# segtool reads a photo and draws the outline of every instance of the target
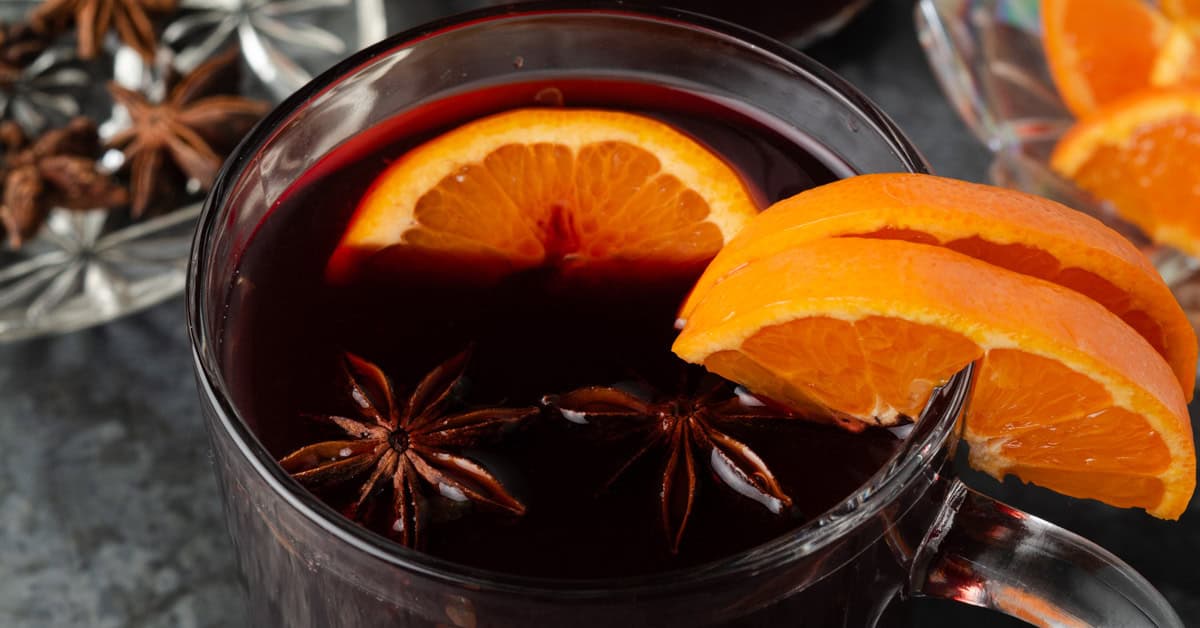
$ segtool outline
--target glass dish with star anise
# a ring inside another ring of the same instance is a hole
[[[0,341],[68,331],[110,320],[177,294],[183,287],[187,252],[202,199],[227,155],[270,105],[349,52],[379,39],[387,29],[380,0],[314,0],[310,2],[161,0],[16,0],[0,4],[0,253]]]
[[[886,117],[850,86],[791,48],[723,23],[669,12],[545,6],[474,13],[395,36],[309,84],[251,133],[213,186],[196,239],[187,293],[190,330],[204,409],[254,626],[493,626],[876,626],[891,601],[916,592],[955,598],[961,587],[988,585],[970,566],[974,556],[1002,566],[1011,547],[1033,537],[1066,563],[1095,565],[1081,540],[965,489],[950,466],[971,381],[970,366],[939,386],[913,387],[915,416],[888,415],[875,425],[746,390],[673,354],[681,302],[726,239],[725,225],[753,219],[765,204],[858,172],[926,171],[922,157]],[[1061,571],[1030,570],[1035,585]]]

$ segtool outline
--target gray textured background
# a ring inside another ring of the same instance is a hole
[[[74,626],[196,628],[244,626],[244,604],[225,530],[190,371],[181,300],[174,301],[106,326],[62,337],[0,346],[0,628],[37,628]],[[880,0],[845,31],[809,52],[860,87],[909,133],[941,174],[982,182],[989,157],[948,107],[922,57],[913,33],[910,0]],[[1135,566],[1172,601],[1188,625],[1200,625],[1200,580],[1194,576],[1200,553],[1200,519],[1193,508],[1179,524],[1156,521],[1141,513],[1070,500],[1010,481],[1004,485],[972,475],[971,484],[1101,543]],[[918,601],[897,610],[919,626],[1011,626],[1020,624],[944,602]]]

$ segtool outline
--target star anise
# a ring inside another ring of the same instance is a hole
[[[297,479],[309,487],[344,483],[370,473],[345,513],[357,521],[366,503],[390,483],[392,500],[392,535],[404,544],[416,548],[422,541],[423,503],[422,482],[444,497],[454,500],[479,502],[515,514],[524,514],[525,507],[488,470],[467,458],[452,452],[452,448],[467,446],[540,412],[536,407],[479,409],[450,413],[454,390],[462,377],[470,354],[464,351],[434,369],[419,382],[404,403],[397,403],[389,380],[379,367],[348,352],[343,359],[350,397],[357,406],[361,417],[327,416],[317,417],[337,425],[352,439],[321,442],[301,448],[281,459],[280,464]]]
[[[17,248],[40,227],[50,208],[55,206],[76,209],[112,208],[129,202],[127,192],[109,177],[96,169],[95,155],[99,151],[95,125],[88,118],[74,118],[66,127],[46,132],[30,144],[20,127],[12,121],[0,122],[0,139],[4,152],[0,165],[0,182],[4,188],[0,203],[0,225],[6,230],[10,246]]]
[[[266,103],[228,94],[236,85],[238,52],[234,47],[200,66],[177,82],[162,102],[152,102],[144,95],[114,83],[108,85],[115,100],[128,111],[132,125],[109,139],[110,146],[122,149],[131,175],[132,209],[136,217],[143,213],[170,190],[169,181],[180,172],[197,181],[205,191],[210,188],[223,161],[225,152],[232,148],[267,109]]]
[[[45,50],[49,42],[49,38],[33,29],[29,24],[17,23],[12,24],[0,23],[0,88],[10,85],[19,79],[24,68]]]
[[[567,419],[578,422],[637,420],[645,427],[644,441],[634,454],[613,475],[604,488],[610,486],[638,461],[653,450],[665,450],[665,461],[661,473],[660,495],[662,520],[672,553],[677,552],[694,505],[701,465],[707,464],[717,480],[776,514],[782,513],[792,504],[763,460],[747,445],[725,433],[720,427],[724,423],[788,417],[787,413],[761,403],[749,396],[733,394],[728,382],[707,374],[695,387],[683,384],[681,390],[693,389],[695,393],[672,396],[650,393],[648,399],[618,387],[586,387],[558,396],[547,396],[542,402],[558,409]]]
[[[150,15],[172,13],[176,8],[177,0],[44,0],[30,15],[31,24],[39,31],[49,33],[60,33],[72,26],[76,27],[78,55],[84,59],[91,59],[97,56],[110,29],[115,29],[119,37],[145,59],[153,59],[157,46],[157,33]]]

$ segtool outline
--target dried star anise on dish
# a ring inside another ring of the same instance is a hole
[[[76,27],[78,55],[84,59],[91,59],[97,56],[110,29],[115,29],[119,37],[145,59],[152,59],[155,55],[158,39],[151,15],[172,13],[176,8],[177,0],[46,0],[30,14],[30,21],[34,28],[44,33],[60,33],[72,26]]]
[[[18,80],[24,68],[44,51],[48,45],[50,39],[43,34],[39,33],[27,24],[21,23],[8,24],[0,22],[0,88],[7,86]]]
[[[145,96],[114,83],[109,84],[110,93],[129,113],[131,126],[113,136],[107,144],[122,150],[130,172],[133,214],[138,217],[175,187],[170,181],[180,173],[199,182],[204,191],[210,188],[223,161],[224,156],[268,109],[265,103],[227,93],[236,88],[238,51],[233,48],[203,64],[177,82],[162,102],[154,103]]]
[[[109,177],[96,169],[95,155],[99,151],[95,124],[83,117],[73,119],[67,126],[46,132],[30,143],[18,125],[11,121],[0,122],[0,142],[5,150],[0,162],[0,183],[4,187],[0,202],[0,224],[7,233],[10,246],[17,248],[40,227],[51,207],[63,207],[71,209],[96,209],[117,207],[128,202],[127,192]]]
[[[450,500],[483,503],[517,515],[524,513],[524,506],[485,468],[450,449],[467,446],[540,412],[538,407],[489,408],[450,413],[453,391],[463,376],[470,352],[464,351],[434,369],[418,383],[407,399],[398,404],[387,376],[374,364],[348,353],[343,356],[350,396],[361,414],[359,418],[336,416],[317,417],[335,424],[352,439],[328,441],[306,446],[280,459],[280,465],[299,481],[311,487],[349,482],[370,472],[346,514],[356,521],[369,499],[387,484],[391,484],[392,506],[392,535],[406,546],[417,547],[421,542],[423,494],[420,488],[422,482]]]
[[[561,395],[544,397],[543,403],[559,410],[567,419],[575,422],[618,421],[636,421],[645,428],[644,441],[631,458],[620,467],[606,484],[606,489],[651,450],[665,450],[665,461],[661,474],[660,496],[662,520],[672,553],[677,553],[695,501],[700,466],[707,464],[716,478],[739,493],[759,503],[773,513],[779,514],[791,506],[791,502],[763,460],[748,446],[725,433],[721,428],[722,423],[784,418],[789,415],[750,398],[732,393],[728,382],[706,374],[695,387],[683,382],[680,390],[695,392],[669,396],[651,392],[649,399],[619,387],[586,387]]]

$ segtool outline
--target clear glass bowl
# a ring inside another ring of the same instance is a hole
[[[177,66],[184,70],[191,70],[232,42],[237,41],[247,66],[262,85],[277,99],[282,99],[310,80],[337,60],[384,37],[387,31],[382,0],[179,0],[180,11],[167,24],[162,33],[163,43],[173,51]]]
[[[1059,137],[1073,124],[1073,118],[1060,99],[1048,69],[1041,41],[1040,0],[920,0],[914,9],[918,35],[940,85],[970,130],[993,151],[995,158],[987,174],[993,183],[1051,198],[1100,219],[1138,245],[1158,269],[1186,311],[1194,327],[1200,328],[1200,262],[1168,246],[1155,245],[1135,226],[1119,218],[1111,205],[1095,198],[1053,172],[1048,165],[1048,158]]]
[[[243,65],[241,93],[275,103],[344,56],[382,38],[387,31],[382,0],[182,0],[179,12],[165,19],[159,55],[152,68],[110,34],[100,58],[85,62],[75,57],[73,36],[61,36],[13,82],[0,85],[0,119],[13,119],[30,133],[61,125],[75,115],[85,115],[98,122],[102,140],[124,125],[124,111],[115,109],[104,85],[110,80],[151,95],[162,91],[161,71],[169,65],[184,72],[235,42],[240,45]],[[0,342],[70,331],[98,324],[158,303],[183,291],[189,248],[203,195],[193,183],[184,202],[146,219],[131,221],[128,209],[76,211],[54,208],[38,234],[16,251],[0,242]],[[7,0],[0,4],[0,22],[20,21],[37,3],[33,0]],[[101,169],[116,170],[124,160],[120,152],[110,150],[99,159]],[[306,47],[305,54],[291,54],[288,44]]]

